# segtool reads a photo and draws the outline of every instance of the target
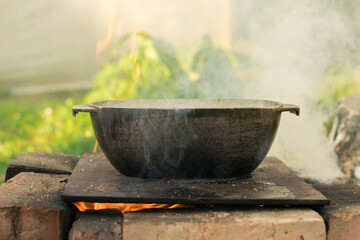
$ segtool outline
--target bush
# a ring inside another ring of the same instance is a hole
[[[235,89],[233,83],[230,88],[233,92],[233,96],[240,97],[245,85],[246,78],[238,78],[237,56],[222,49],[214,47],[209,37],[204,37],[199,48],[190,59],[190,63],[180,62],[174,49],[165,42],[151,37],[145,33],[139,33],[134,35],[127,35],[120,39],[111,49],[109,60],[103,64],[95,79],[93,88],[82,97],[60,96],[51,94],[43,96],[23,98],[11,98],[0,101],[0,117],[7,120],[0,122],[0,139],[4,139],[0,146],[0,180],[5,171],[6,162],[13,157],[23,151],[60,152],[72,154],[79,154],[92,151],[95,141],[94,134],[92,130],[89,116],[80,113],[75,120],[71,115],[71,106],[79,104],[87,104],[93,101],[115,99],[185,98],[199,98],[212,97],[219,98],[224,96],[223,90],[226,82],[234,81],[238,83]],[[216,66],[216,71],[211,70]]]
[[[337,102],[342,98],[355,94],[360,94],[360,86],[359,82],[356,78],[359,73],[360,69],[343,69],[334,67],[325,74],[325,78],[323,82],[318,87],[318,91],[319,95],[316,98],[314,107],[316,111],[320,110],[325,114],[327,119],[324,123],[325,132],[327,136],[329,135],[335,118]]]

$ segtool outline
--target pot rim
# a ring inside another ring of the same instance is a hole
[[[290,104],[283,104],[278,101],[250,99],[138,99],[134,100],[112,100],[96,101],[86,105],[77,105],[72,107],[74,116],[79,112],[95,112],[100,111],[103,109],[121,109],[144,110],[212,110],[249,109],[259,110],[270,109],[278,111],[278,112],[289,111],[298,115],[300,110],[298,106]]]

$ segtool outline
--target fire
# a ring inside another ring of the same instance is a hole
[[[105,39],[103,39],[99,40],[96,44],[96,58],[100,63],[101,61],[101,55],[108,47],[112,39],[113,35],[113,30],[114,28],[112,24],[111,25],[109,24],[108,30]]]
[[[137,62],[136,64],[136,78],[137,80],[140,76],[140,66]]]
[[[121,211],[122,213],[129,212],[138,211],[146,209],[164,209],[185,208],[191,208],[196,207],[196,205],[184,204],[166,204],[152,203],[148,204],[132,203],[100,203],[94,202],[96,203],[86,202],[72,202],[72,204],[76,206],[79,211],[83,212],[87,210],[96,210],[113,209],[117,209]],[[96,152],[98,144],[97,139],[96,141],[92,152]],[[137,67],[138,69],[138,64]]]
[[[99,64],[102,65],[106,60],[109,56],[109,47],[114,43],[113,41],[118,37],[119,37],[123,27],[123,22],[116,18],[117,14],[116,9],[118,9],[118,3],[115,1],[106,1],[105,4],[106,9],[107,25],[107,32],[105,38],[99,40],[96,44],[96,58]]]
[[[184,204],[169,204],[149,203],[145,204],[135,203],[100,203],[94,202],[96,203],[84,202],[72,202],[72,204],[76,206],[79,211],[83,212],[87,210],[96,210],[113,209],[117,209],[121,211],[123,213],[127,212],[140,211],[146,209],[165,209],[186,208],[191,208],[196,207],[196,205]]]
[[[93,149],[93,153],[96,153],[98,145],[98,141],[96,139]]]

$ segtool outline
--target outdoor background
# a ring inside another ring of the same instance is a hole
[[[268,1],[212,0],[181,1],[177,0],[130,1],[102,0],[96,1],[76,0],[34,1],[16,0],[10,1],[0,0],[0,183],[3,182],[7,162],[23,151],[60,152],[80,155],[93,150],[95,140],[88,114],[80,114],[74,119],[71,114],[71,106],[78,104],[86,104],[98,100],[119,99],[170,98],[249,98],[273,100],[300,105],[302,116],[283,115],[278,134],[270,154],[276,155],[303,175],[327,178],[341,175],[336,166],[337,159],[328,136],[332,126],[337,100],[345,96],[360,93],[360,64],[359,60],[360,4],[350,0],[316,1],[274,0]]]

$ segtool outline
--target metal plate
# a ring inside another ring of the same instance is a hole
[[[171,203],[194,204],[226,204],[249,205],[327,205],[331,202],[318,191],[306,183],[287,168],[281,161],[274,157],[267,157],[259,167],[253,172],[251,177],[245,178],[213,179],[146,179],[123,176],[115,170],[106,158],[102,153],[84,153],[69,179],[64,191],[61,196],[64,201],[71,202],[81,201],[86,202],[119,203]]]

